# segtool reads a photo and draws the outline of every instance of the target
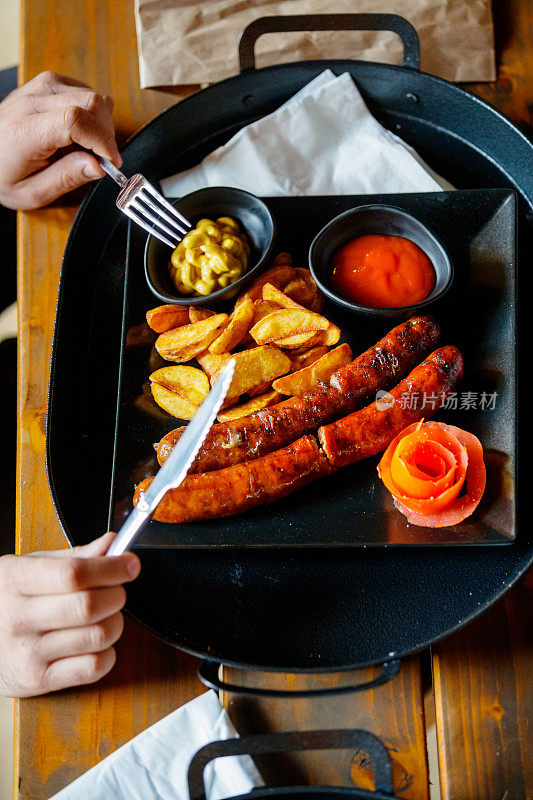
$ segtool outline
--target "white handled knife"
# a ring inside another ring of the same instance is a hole
[[[185,478],[190,467],[205,439],[227,394],[234,374],[235,360],[231,358],[220,373],[218,379],[171,453],[160,469],[149,487],[127,518],[107,552],[109,556],[119,555],[129,548],[144,526],[148,522],[165,493],[170,489],[178,487]]]

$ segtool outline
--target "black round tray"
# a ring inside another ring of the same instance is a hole
[[[337,670],[378,663],[415,651],[452,632],[486,609],[525,571],[533,556],[529,529],[520,518],[516,543],[508,546],[471,549],[451,547],[445,550],[375,548],[363,550],[178,551],[142,549],[142,576],[129,588],[127,609],[141,622],[177,647],[230,664],[288,670]],[[527,219],[533,201],[533,146],[504,116],[476,98],[446,82],[413,69],[352,61],[325,61],[283,65],[245,73],[205,89],[169,109],[134,136],[123,151],[125,173],[139,172],[154,180],[191,166],[245,125],[275,109],[325,68],[352,74],[373,114],[387,127],[402,136],[437,171],[459,188],[513,188],[519,196],[519,231],[523,251],[530,245]],[[48,476],[56,510],[70,543],[83,543],[95,537],[105,527],[111,477],[125,246],[125,226],[115,206],[116,188],[105,179],[87,197],[76,217],[64,256],[59,292],[51,368],[46,445]],[[527,346],[525,325],[520,326],[521,346]],[[411,48],[409,62],[416,62]]]

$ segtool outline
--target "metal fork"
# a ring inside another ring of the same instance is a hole
[[[136,174],[128,178],[107,159],[99,157],[98,161],[105,171],[121,188],[116,201],[117,207],[147,231],[168,245],[172,248],[176,246],[192,227],[191,223],[179,212],[140,174]]]

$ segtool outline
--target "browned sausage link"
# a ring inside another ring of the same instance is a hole
[[[236,465],[217,471],[188,476],[180,486],[167,492],[158,506],[153,518],[163,522],[176,523],[234,515],[258,506],[272,502],[284,496],[332,471],[324,455],[319,449],[315,438],[306,435],[286,448],[267,455],[262,458]],[[134,498],[134,505],[152,482],[150,477],[137,486]]]
[[[389,387],[431,351],[438,341],[439,331],[437,323],[429,317],[414,317],[391,330],[385,337],[332,377],[330,386],[320,384],[313,390],[301,396],[293,397],[248,416],[213,426],[192,467],[192,472],[208,472],[259,457],[285,446],[304,434],[313,432],[319,426],[355,410],[371,399],[378,389]],[[157,445],[158,459],[161,464],[165,461],[185,428],[172,430]]]
[[[450,392],[463,375],[463,360],[460,352],[455,346],[446,346],[435,351],[391,391],[394,403],[384,407],[376,402],[346,417],[319,429],[318,434],[321,445],[334,469],[350,464],[376,454],[386,449],[394,437],[410,424],[433,415],[443,403]]]

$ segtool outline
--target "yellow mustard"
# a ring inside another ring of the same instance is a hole
[[[179,292],[186,295],[208,295],[237,281],[247,269],[250,252],[250,248],[246,234],[240,230],[238,223],[230,217],[221,217],[214,221],[207,219],[201,219],[193,230],[189,232],[173,251],[169,268],[171,276]]]

